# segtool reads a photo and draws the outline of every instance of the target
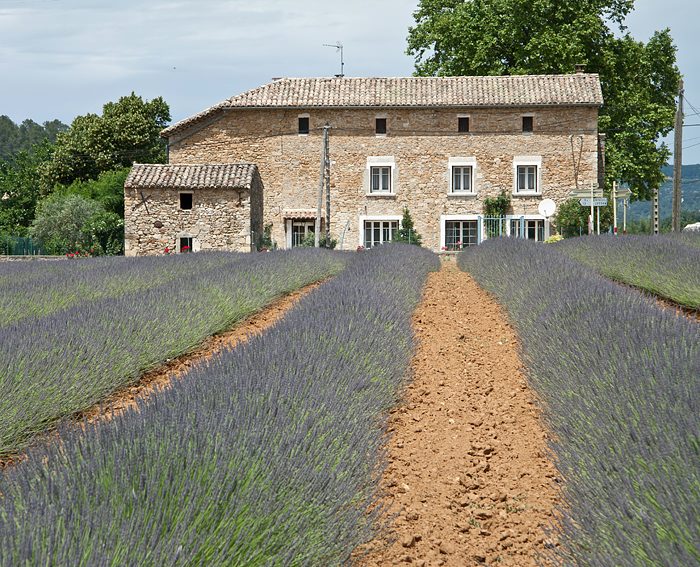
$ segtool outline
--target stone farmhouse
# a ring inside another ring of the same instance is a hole
[[[231,98],[165,129],[161,135],[168,139],[169,163],[165,165],[135,164],[125,184],[125,238],[127,255],[161,253],[167,247],[173,250],[254,250],[261,240],[264,225],[271,225],[272,238],[281,249],[296,246],[314,230],[324,127],[328,125],[331,199],[330,232],[341,250],[375,246],[389,241],[398,229],[404,208],[408,208],[425,246],[437,251],[479,243],[490,235],[484,217],[484,199],[506,193],[511,202],[502,231],[507,235],[542,240],[550,234],[550,222],[537,211],[543,198],[562,203],[572,190],[601,182],[604,152],[603,137],[598,134],[598,111],[603,102],[599,76],[578,71],[571,75],[374,78],[283,78]]]

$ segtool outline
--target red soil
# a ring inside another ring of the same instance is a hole
[[[356,563],[365,567],[404,564],[424,566],[440,565],[461,566],[492,564],[518,566],[536,565],[536,556],[555,543],[548,540],[544,528],[552,524],[558,497],[557,474],[547,455],[547,436],[536,401],[523,375],[516,334],[498,304],[466,274],[459,271],[451,260],[439,272],[431,274],[413,322],[419,345],[412,364],[414,379],[406,390],[403,403],[393,411],[390,420],[391,439],[387,448],[389,463],[383,482],[388,509],[398,515],[393,525],[393,542],[382,540],[370,544],[368,557],[356,552]]]

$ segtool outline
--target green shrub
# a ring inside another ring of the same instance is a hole
[[[414,245],[421,246],[422,241],[422,237],[414,228],[414,224],[408,208],[404,206],[403,217],[401,223],[401,227],[394,236],[392,242],[412,244]]]

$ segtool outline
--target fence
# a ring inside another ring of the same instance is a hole
[[[0,254],[5,255],[19,256],[36,255],[44,255],[45,253],[40,243],[28,237],[2,236],[0,239]]]

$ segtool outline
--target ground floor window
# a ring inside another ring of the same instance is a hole
[[[533,240],[541,242],[545,240],[545,219],[511,219],[510,235],[516,237],[521,237],[521,222],[524,222],[524,233],[522,236],[526,239]]]
[[[478,220],[450,220],[445,222],[445,248],[450,251],[458,250],[466,246],[478,245]]]
[[[300,246],[306,237],[315,234],[315,220],[293,220],[291,224],[291,246],[296,247]]]
[[[369,248],[392,241],[399,227],[399,221],[395,220],[377,220],[373,221],[364,221],[364,247]]]
[[[179,249],[180,253],[188,253],[193,251],[193,237],[179,237]]]

